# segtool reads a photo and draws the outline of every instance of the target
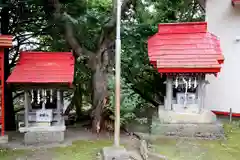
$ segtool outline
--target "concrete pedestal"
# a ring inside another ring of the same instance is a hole
[[[116,147],[112,146],[114,147],[104,147],[102,151],[102,160],[129,160],[129,158],[130,158],[128,153],[125,148],[121,147]]]
[[[4,144],[8,143],[8,135],[3,135],[5,136],[0,136],[0,144]]]
[[[24,143],[26,144],[30,144],[47,143],[56,143],[63,142],[64,140],[64,131],[37,131],[35,132],[28,132],[24,133]]]
[[[194,137],[212,139],[216,139],[223,138],[224,136],[223,125],[219,122],[218,122],[215,114],[208,110],[203,110],[199,113],[193,113],[189,111],[181,112],[171,111],[167,111],[161,108],[159,108],[159,119],[154,121],[152,127],[152,133],[158,135],[170,136],[185,137]]]
[[[178,123],[189,124],[187,123],[194,124],[198,124],[205,123],[203,124],[210,123],[215,123],[217,120],[217,118],[215,114],[208,110],[203,110],[199,113],[194,113],[190,110],[182,111],[181,112],[175,111],[171,111],[165,110],[159,107],[159,112],[158,110],[159,118],[161,123]]]
[[[220,139],[224,138],[224,132],[223,127],[222,125],[218,123],[212,124],[190,124],[164,124],[158,123],[160,124],[155,125],[152,131],[152,134],[157,135],[169,136],[186,137],[193,138],[212,139]]]

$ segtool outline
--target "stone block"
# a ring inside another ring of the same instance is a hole
[[[176,123],[170,124],[164,124],[155,122],[154,126],[152,129],[152,134],[159,135],[171,136],[186,137],[195,137],[200,138],[215,139],[219,139],[224,138],[224,134],[223,125],[220,123],[206,124],[202,123],[194,124],[174,124]]]
[[[5,136],[0,136],[0,144],[7,144],[8,142],[8,135],[3,135]]]
[[[129,160],[129,158],[130,158],[128,153],[125,148],[121,147],[116,147],[112,146],[114,147],[104,147],[102,151],[102,160]]]
[[[199,113],[194,113],[190,110],[187,110],[183,112],[170,111],[159,108],[158,112],[161,123],[187,123],[185,124],[192,123],[190,124],[199,123],[216,123],[217,119],[216,115],[209,110],[204,109]]]
[[[63,142],[64,140],[64,132],[62,131],[38,131],[34,132],[28,132],[24,133],[24,143],[26,144],[30,144],[47,143],[56,143]]]

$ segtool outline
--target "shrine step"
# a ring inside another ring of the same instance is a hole
[[[28,132],[24,133],[24,143],[27,144],[38,144],[55,143],[59,143],[64,141],[64,131],[38,131],[34,132]]]
[[[223,126],[222,124],[218,122],[210,124],[198,123],[200,124],[168,124],[158,123],[154,122],[152,126],[152,134],[157,135],[169,136],[180,137],[188,137],[206,139],[220,139],[224,138],[224,133]]]

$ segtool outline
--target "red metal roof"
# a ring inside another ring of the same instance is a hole
[[[2,77],[2,71],[4,71],[3,60],[4,62],[4,53],[2,49],[0,52],[0,81]],[[0,88],[0,90],[1,90],[1,89]]]
[[[0,35],[0,47],[8,48],[12,47],[12,41],[13,37],[9,35]]]
[[[240,0],[232,0],[232,2],[233,6],[238,5],[239,7],[240,3]]]
[[[8,83],[68,83],[68,84],[73,82],[74,72],[74,58],[71,52],[22,52],[20,55],[19,61],[11,74],[7,80]]]
[[[176,23],[160,24],[159,26],[158,33],[149,38],[148,43],[148,53],[150,61],[157,68],[160,73],[183,73],[190,72],[213,73],[218,73],[224,60],[220,47],[220,42],[218,38],[212,34],[207,31],[207,22],[192,22],[190,23]]]

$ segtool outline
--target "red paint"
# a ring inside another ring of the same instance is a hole
[[[232,0],[232,5],[234,6],[238,5],[236,6],[240,5],[240,0]]]
[[[193,22],[189,23],[181,23],[159,24],[158,33],[148,39],[148,53],[151,64],[158,69],[159,72],[164,73],[176,73],[183,72],[181,73],[193,72],[212,73],[216,73],[220,72],[221,64],[225,61],[221,51],[219,39],[214,35],[208,32],[207,31],[207,22]]]
[[[1,100],[1,115],[0,120],[2,128],[1,131],[1,136],[4,136],[5,132],[5,118],[4,111],[5,113],[4,109],[5,105],[4,100],[4,92],[5,88],[4,88],[5,83],[3,82],[5,82],[4,75],[4,53],[3,49],[6,48],[10,48],[12,45],[12,41],[13,37],[9,35],[1,35],[0,38],[0,65],[1,73],[0,72],[1,79],[1,89],[2,93]]]
[[[73,82],[74,72],[74,58],[71,52],[21,52],[20,57],[18,62],[12,73],[7,80],[8,83],[58,83],[69,84]]]
[[[217,115],[228,116],[230,115],[230,112],[216,111],[214,111],[212,110],[213,113]],[[240,117],[240,113],[232,113],[232,117]]]
[[[204,73],[211,74],[215,73],[220,72],[220,68],[158,68],[158,72],[161,73]]]
[[[206,22],[184,22],[182,23],[163,23],[158,25],[158,33],[162,34],[166,34],[183,33],[203,33],[207,31],[207,27]]]
[[[5,115],[4,107],[5,103],[4,102],[4,52],[2,51],[0,52],[1,64],[1,92],[2,90],[1,99],[1,128],[2,126],[1,131],[1,136],[4,136],[5,132],[4,134],[5,130],[5,120],[4,116],[5,118],[4,113]]]
[[[7,48],[13,47],[12,46],[12,41],[13,37],[9,35],[0,35],[0,69],[1,73],[0,71],[1,81],[1,88],[0,88],[2,92],[1,101],[1,112],[0,123],[2,126],[1,132],[1,136],[4,136],[5,132],[5,115],[4,110],[5,106],[4,99],[5,82],[4,73],[4,50],[2,49]]]
[[[3,48],[8,48],[12,47],[12,41],[13,37],[9,35],[0,35],[0,47]]]

